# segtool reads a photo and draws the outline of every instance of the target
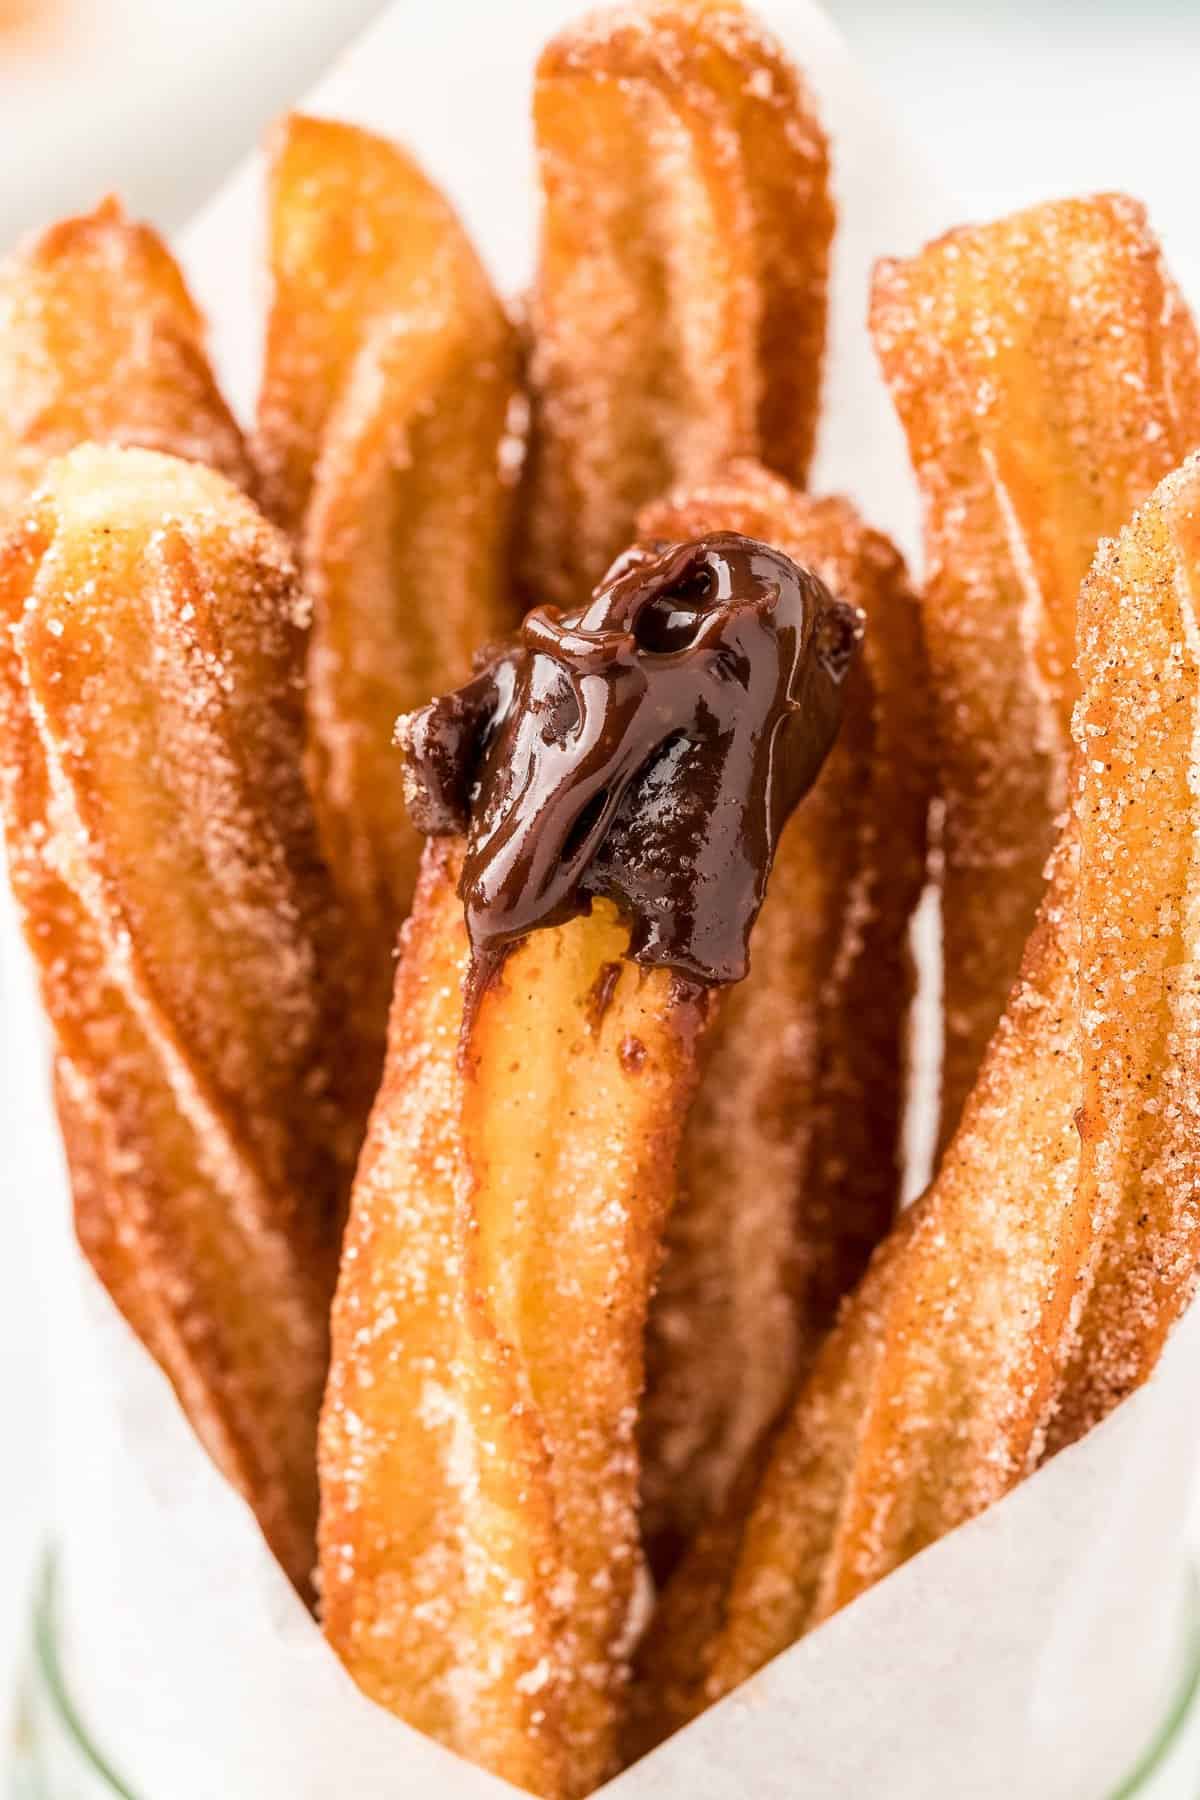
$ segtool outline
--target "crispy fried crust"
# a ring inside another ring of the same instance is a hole
[[[1044,205],[991,225],[952,232],[907,262],[884,263],[876,273],[872,328],[923,491],[928,572],[924,616],[933,680],[945,825],[946,1048],[941,1141],[948,1141],[1008,992],[1043,888],[1043,867],[1066,794],[1076,595],[1100,537],[1113,532],[1200,438],[1200,347],[1193,322],[1165,269],[1140,207],[1119,195]]]
[[[898,553],[841,499],[810,500],[754,464],[745,463],[642,512],[640,536],[680,540],[727,528],[773,543],[819,574],[835,594],[863,608],[869,624],[840,736],[818,783],[782,836],[767,900],[754,930],[751,975],[725,998],[706,1044],[703,1073],[681,1152],[681,1195],[668,1227],[667,1253],[649,1324],[647,1397],[642,1421],[644,1525],[660,1574],[702,1521],[721,1507],[751,1447],[778,1413],[895,1213],[899,1182],[898,1156],[906,1023],[913,985],[906,931],[923,882],[929,776],[926,687],[916,608]]]
[[[1092,1241],[1091,1220],[1076,1193],[1078,1056],[1075,1020],[1077,859],[1073,837],[1067,837],[1021,976],[937,1181],[888,1236],[829,1337],[775,1442],[748,1519],[731,1584],[720,1598],[708,1587],[695,1603],[720,1624],[704,1651],[664,1662],[660,1737],[737,1684],[817,1622],[914,1552],[1006,1491],[1033,1465],[1061,1372],[1072,1307]],[[687,1587],[707,1577],[684,1563],[664,1603],[678,1613],[688,1602]]]
[[[467,945],[454,861],[431,848],[404,938],[394,997],[388,1057],[356,1182],[333,1318],[333,1357],[321,1428],[321,1582],[324,1630],[363,1690],[408,1721],[534,1792],[554,1794],[562,1788],[561,1691],[556,1635],[562,1605],[553,1585],[559,1564],[545,1445],[511,1346],[500,1340],[488,1302],[461,1130],[462,1082],[458,1051]]]
[[[827,267],[833,224],[826,144],[803,81],[777,44],[732,0],[670,0],[644,8],[617,7],[572,26],[545,49],[537,70],[534,109],[543,199],[540,260],[532,301],[533,418],[522,569],[535,596],[562,602],[582,600],[632,533],[638,509],[673,482],[701,479],[734,454],[756,454],[797,484],[805,479],[814,439],[825,328]]]
[[[82,448],[51,465],[24,523],[0,554],[4,631],[0,683],[0,743],[9,867],[55,1034],[56,1080],[81,1243],[128,1319],[163,1365],[204,1444],[252,1505],[278,1557],[301,1588],[312,1571],[316,1501],[314,1435],[326,1360],[327,1308],[335,1270],[340,1202],[358,1139],[349,1081],[330,904],[299,769],[302,721],[297,679],[302,608],[285,544],[227,481],[197,466],[141,451]]]
[[[1080,597],[1079,675],[1085,692],[1074,723],[1084,770],[1080,824],[1083,849],[1081,1006],[1084,1020],[1081,1180],[1085,1203],[1104,1223],[1097,1265],[1049,1448],[1071,1442],[1143,1381],[1157,1360],[1168,1331],[1192,1295],[1200,1262],[1200,1109],[1195,1078],[1200,1062],[1200,870],[1197,866],[1197,732],[1200,710],[1200,460],[1193,459],[1159,489],[1118,539],[1104,547]]]
[[[516,950],[483,1000],[459,1060],[466,939],[456,887],[458,851],[431,845],[400,963],[385,1074],[355,1187],[333,1323],[334,1356],[321,1436],[321,1570],[326,1633],[360,1685],[377,1700],[487,1768],[543,1796],[585,1795],[611,1772],[639,1566],[635,1425],[646,1309],[673,1184],[678,1133],[691,1085],[702,1002],[683,996],[665,971],[646,973],[620,961],[629,936],[605,903],[587,919],[535,934]]]
[[[886,1241],[831,1335],[772,1450],[727,1594],[700,1587],[691,1616],[718,1623],[705,1652],[664,1666],[666,1730],[737,1684],[806,1630],[1012,1486],[1044,1454],[1073,1439],[1146,1378],[1195,1286],[1200,1260],[1200,1114],[1193,1075],[1200,1059],[1200,1011],[1197,1007],[1196,730],[1200,707],[1200,458],[1164,482],[1115,543],[1102,546],[1079,605],[1078,800],[1052,865],[1050,885],[1014,992],[935,1183]],[[686,1616],[687,1589],[666,1603]]]
[[[508,576],[513,470],[508,421],[518,382],[516,337],[454,212],[413,161],[393,145],[351,126],[293,115],[272,141],[269,200],[271,300],[256,444],[274,512],[297,534],[315,613],[309,659],[310,771],[323,847],[362,949],[365,1026],[381,1043],[392,985],[396,932],[411,903],[420,845],[405,811],[392,738],[395,718],[469,675],[473,651],[514,623]]]
[[[205,354],[203,322],[165,245],[149,227],[129,221],[116,201],[108,199],[91,215],[65,219],[17,250],[0,268],[0,516],[22,503],[37,483],[47,462],[83,441],[144,446],[212,465],[248,491],[252,486],[250,462],[239,431],[220,396]]]

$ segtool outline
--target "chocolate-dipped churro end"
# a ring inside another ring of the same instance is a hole
[[[461,889],[478,987],[497,969],[508,947],[534,929],[564,922],[600,895],[614,901],[631,921],[630,956],[646,966],[664,965],[704,985],[734,982],[747,972],[749,934],[760,909],[780,831],[819,772],[839,727],[846,678],[863,632],[862,616],[778,550],[732,532],[679,545],[638,547],[621,557],[586,606],[565,612],[545,606],[528,614],[515,641],[485,655],[472,681],[399,721],[409,808],[423,832],[465,834],[466,850]]]

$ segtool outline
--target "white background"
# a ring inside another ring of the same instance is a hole
[[[1108,186],[1122,187],[1148,201],[1175,270],[1200,303],[1200,228],[1195,199],[1197,54],[1200,50],[1200,8],[1185,0],[1159,5],[910,5],[897,0],[831,0],[831,9],[898,116],[934,168],[944,164],[955,190],[969,195],[976,218],[1048,195]],[[47,24],[15,38],[3,30],[14,0],[0,0],[0,248],[23,230],[116,186],[134,207],[176,226],[288,99],[308,86],[339,43],[376,10],[372,0],[210,0],[201,8],[160,0],[24,1],[29,13],[45,12]],[[21,1224],[20,1143],[9,1139],[0,1149],[5,1178],[0,1262],[0,1684],[19,1624],[25,1573],[38,1528],[48,1444],[41,1395],[40,1303],[36,1257]]]

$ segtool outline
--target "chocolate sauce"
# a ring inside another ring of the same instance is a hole
[[[638,548],[619,560],[587,605],[562,614],[549,606],[529,613],[514,643],[487,654],[471,682],[399,721],[409,808],[422,832],[467,836],[461,886],[477,987],[486,983],[511,945],[534,929],[564,922],[601,896],[614,900],[631,925],[630,957],[708,985],[734,982],[747,972],[749,934],[762,902],[779,835],[789,815],[816,778],[840,724],[845,679],[863,631],[860,613],[834,598],[816,577],[764,543],[722,532],[685,545]]]
[[[594,1036],[599,1033],[612,1001],[621,972],[620,962],[609,961],[602,964],[588,996],[586,1009],[588,1028]]]

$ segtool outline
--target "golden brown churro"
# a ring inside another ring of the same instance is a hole
[[[1083,1062],[1081,1184],[1087,1208],[1103,1222],[1096,1269],[1049,1444],[1052,1450],[1072,1441],[1144,1381],[1156,1363],[1169,1329],[1192,1296],[1200,1263],[1200,1121],[1196,1077],[1200,1064],[1197,829],[1197,722],[1200,717],[1200,462],[1194,458],[1162,485],[1116,541],[1104,547],[1080,597],[1079,677],[1084,691],[1074,727],[1084,770],[1080,816],[1084,860],[1081,898]]]
[[[459,1044],[467,944],[453,860],[432,848],[416,913],[406,929],[386,1069],[358,1179],[334,1317],[334,1363],[322,1434],[321,1562],[326,1634],[371,1696],[479,1763],[542,1795],[585,1795],[613,1769],[615,1717],[638,1568],[634,1423],[642,1376],[642,1328],[673,1178],[675,1146],[693,1075],[694,1003],[672,998],[672,977],[621,964],[629,936],[610,909],[530,939],[483,998],[462,1059]],[[590,1024],[599,982],[609,988],[599,1026]]]
[[[240,493],[211,471],[153,453],[82,447],[54,464],[3,554],[2,770],[10,871],[54,1029],[57,1078],[81,1241],[122,1309],[164,1367],[203,1442],[250,1503],[279,1558],[302,1589],[312,1569],[316,1498],[314,1444],[343,1191],[357,1145],[357,1120],[337,1082],[350,1078],[328,897],[299,766],[302,722],[297,676],[304,612],[287,547]]]
[[[567,30],[544,51],[537,70],[534,107],[543,197],[540,261],[531,303],[533,415],[523,558],[530,591],[563,604],[581,599],[633,533],[637,511],[673,483],[702,479],[735,454],[754,455],[802,485],[813,447],[824,341],[827,267],[833,224],[826,144],[803,80],[776,42],[733,0],[667,0],[665,4],[602,11]]]
[[[308,665],[310,772],[323,848],[351,922],[362,971],[365,1032],[382,1039],[392,983],[397,929],[411,901],[420,843],[405,813],[391,738],[396,717],[468,674],[472,653],[516,622],[509,594],[509,527],[514,480],[508,422],[516,387],[516,337],[454,212],[413,161],[394,145],[349,125],[292,115],[273,138],[269,202],[271,297],[257,441],[272,509],[298,536],[314,614]]]
[[[1200,459],[1200,341],[1137,204],[1116,194],[1059,202],[950,234],[875,273],[870,322],[924,496],[929,592],[917,602],[898,552],[844,500],[803,494],[816,431],[833,217],[827,147],[803,78],[737,0],[632,0],[568,27],[540,57],[533,96],[543,207],[536,285],[518,332],[449,203],[403,150],[354,126],[293,114],[274,135],[269,173],[269,310],[255,446],[246,448],[205,359],[202,321],[164,244],[111,201],[36,238],[0,266],[0,795],[9,870],[53,1032],[53,1082],[82,1251],[178,1400],[365,1695],[458,1754],[545,1800],[578,1800],[1088,1430],[1147,1378],[1200,1276]],[[944,804],[945,1056],[939,1168],[921,1198],[899,1212],[901,1118],[913,977],[908,946],[934,796]]]
[[[332,1375],[322,1437],[322,1577],[328,1633],[357,1680],[374,1696],[494,1771],[551,1796],[584,1795],[614,1770],[639,1574],[637,1421],[647,1309],[661,1248],[709,983],[738,979],[782,823],[815,777],[833,738],[859,629],[855,614],[779,553],[729,533],[623,559],[586,607],[566,616],[539,610],[471,682],[403,723],[410,795],[426,830],[463,832],[462,850],[431,849],[418,908],[406,932],[385,1079],[360,1166],[335,1309]]]
[[[1200,344],[1191,318],[1165,269],[1141,207],[1119,195],[1043,205],[990,225],[954,231],[907,262],[884,263],[876,277],[871,318],[879,354],[905,430],[924,497],[928,577],[923,610],[932,673],[945,826],[944,916],[946,967],[942,1142],[952,1132],[1013,979],[1042,889],[1055,818],[1066,798],[1076,595],[1100,537],[1117,531],[1131,511],[1200,439]]]
[[[642,512],[640,538],[679,541],[726,529],[777,545],[867,617],[866,647],[851,679],[843,729],[811,796],[780,838],[769,895],[755,927],[749,977],[728,994],[706,1040],[701,1081],[681,1147],[680,1188],[650,1322],[647,1391],[642,1418],[644,1530],[660,1573],[726,1496],[751,1447],[776,1416],[895,1213],[899,1186],[899,1136],[906,1023],[913,985],[906,931],[923,882],[928,782],[926,692],[916,609],[898,553],[841,499],[809,499],[753,463],[741,463]]]
[[[118,202],[109,199],[90,215],[63,220],[16,251],[0,268],[0,516],[22,502],[37,483],[48,460],[86,440],[147,447],[209,464],[249,491],[252,486],[250,463],[239,431],[220,396],[205,355],[203,323],[174,260],[155,232],[126,218]]]
[[[718,1602],[702,1587],[695,1603],[714,1632],[704,1652],[662,1657],[664,1704],[659,1735],[737,1684],[805,1631],[1018,1482],[1045,1451],[1069,1441],[1147,1377],[1195,1284],[1200,1261],[1200,1116],[1193,1079],[1200,1053],[1194,946],[1200,887],[1193,847],[1198,767],[1194,726],[1200,709],[1200,460],[1165,481],[1115,543],[1103,546],[1080,599],[1079,791],[1016,988],[935,1182],[887,1240],[827,1342],[774,1448],[752,1506],[733,1580]],[[671,1606],[686,1618],[688,1566]]]
[[[1076,859],[1071,845],[1063,852],[1016,990],[935,1184],[892,1230],[830,1336],[775,1443],[750,1511],[731,1581],[714,1605],[709,1565],[681,1566],[666,1602],[678,1616],[693,1589],[716,1633],[702,1650],[666,1641],[659,1668],[647,1666],[642,1677],[650,1692],[659,1678],[661,1737],[735,1685],[888,1569],[998,1496],[1029,1470],[1054,1399],[1073,1298],[1086,1266],[1092,1224],[1075,1193],[1078,1062],[1074,1004]]]

